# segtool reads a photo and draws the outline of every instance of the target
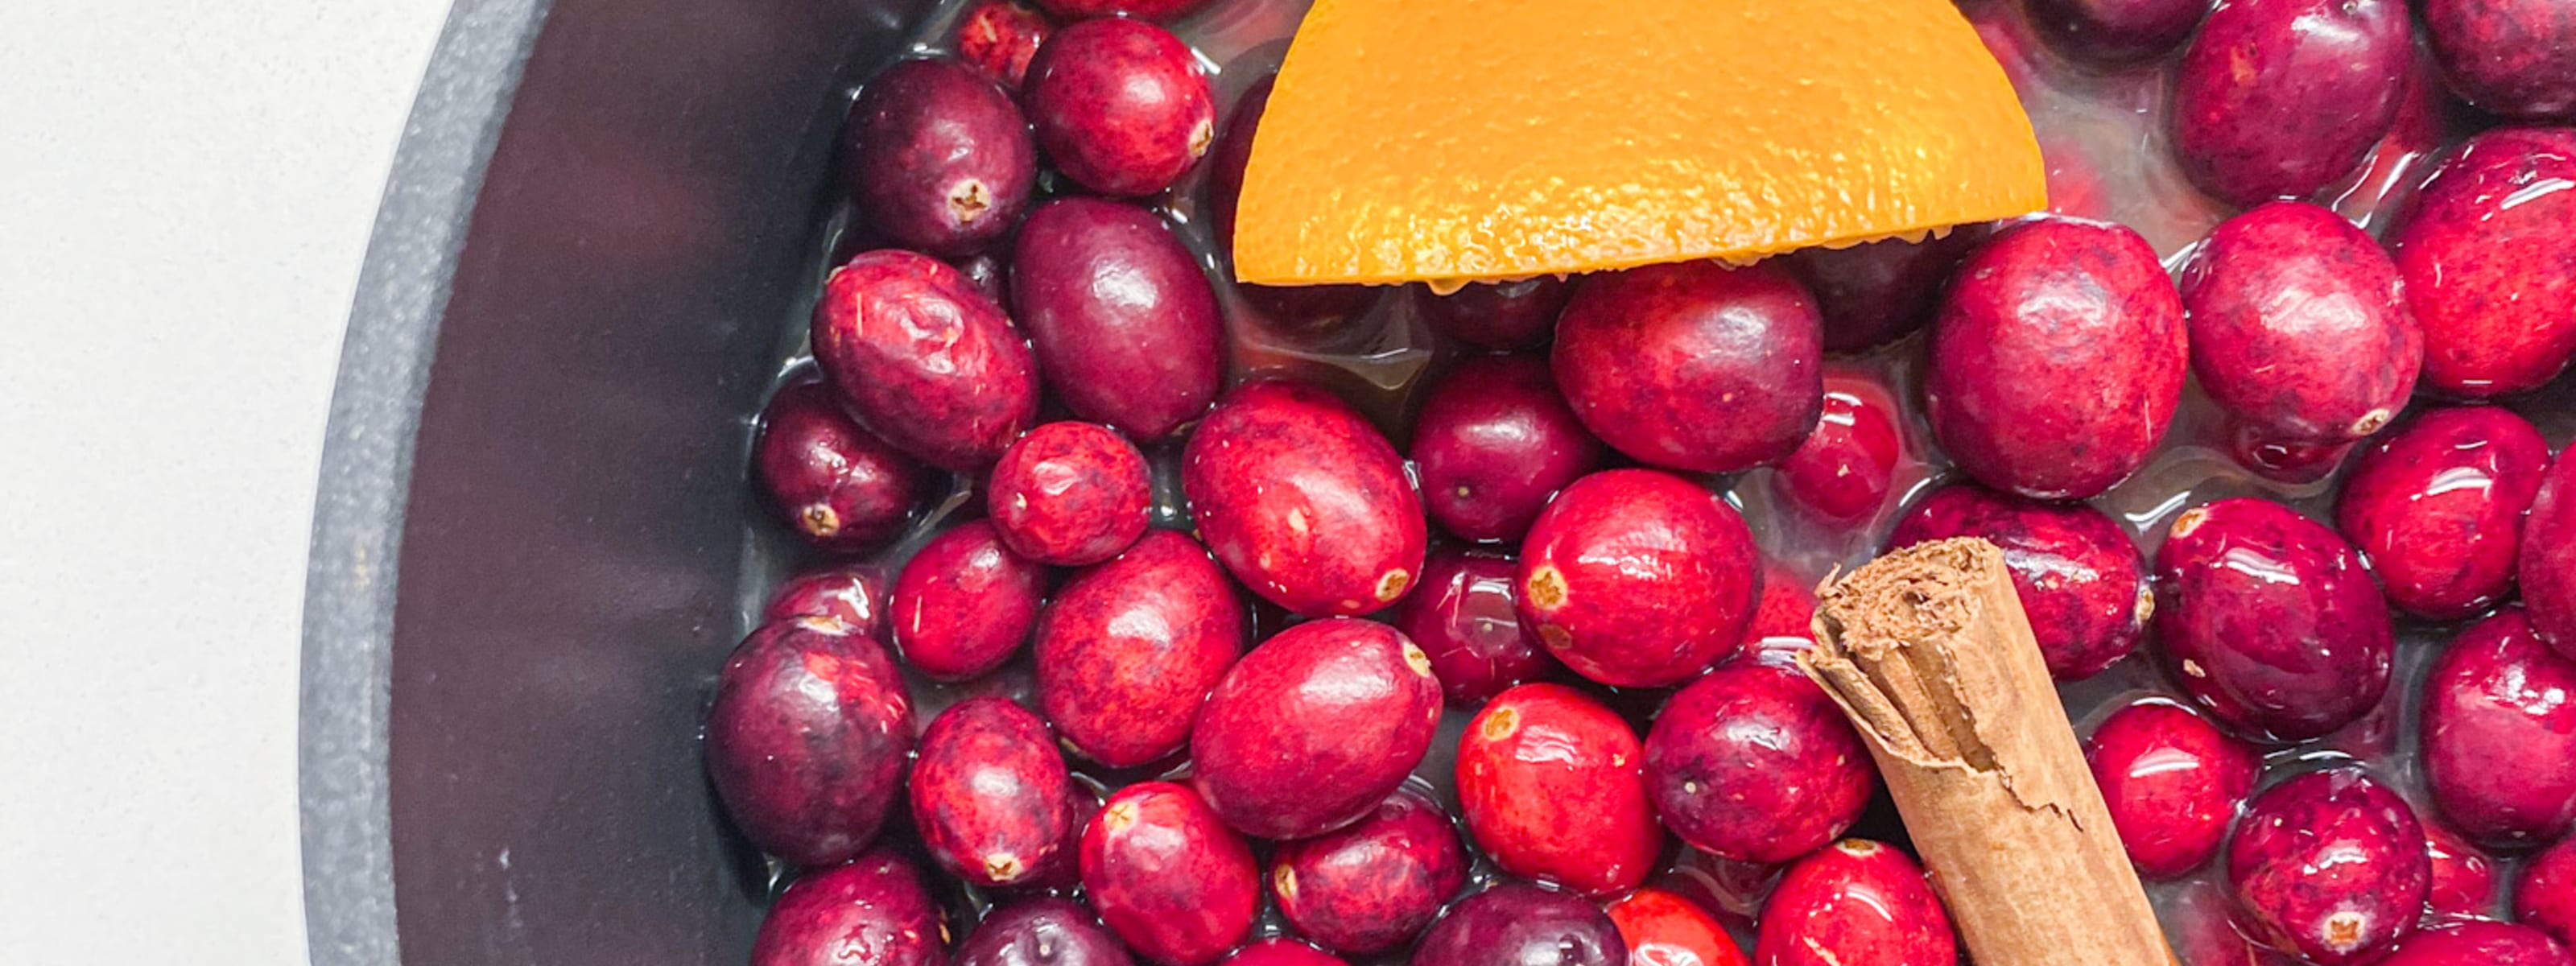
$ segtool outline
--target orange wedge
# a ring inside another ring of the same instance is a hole
[[[1270,285],[1503,279],[1710,257],[1741,261],[1796,248],[1843,244],[2028,213],[2046,206],[2044,166],[2030,125],[2001,69],[1948,0],[1317,0],[1294,38],[1254,142],[1239,207],[1234,263],[1241,281]]]

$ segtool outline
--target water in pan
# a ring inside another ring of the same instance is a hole
[[[2122,222],[2144,234],[2172,268],[2231,208],[2192,189],[2166,145],[2165,102],[2172,83],[2173,58],[2109,72],[2069,63],[2038,42],[2013,0],[1966,0],[1961,6],[2005,67],[2030,113],[2049,162],[2052,206],[2062,213]],[[1217,281],[1227,317],[1234,376],[1283,372],[1331,386],[1393,431],[1397,445],[1426,380],[1459,355],[1415,316],[1413,291],[1389,290],[1365,315],[1328,333],[1302,334],[1269,327],[1229,281],[1207,225],[1205,164],[1179,187],[1151,201],[1181,232]],[[1906,404],[1906,454],[1893,485],[1900,498],[1863,524],[1827,528],[1776,506],[1766,469],[1708,480],[1742,508],[1767,554],[1810,583],[1863,562],[1880,550],[1902,507],[1952,476],[1914,407],[1922,352],[1920,334],[1864,355],[1831,359],[1830,370],[1875,378]],[[2324,520],[2340,478],[2290,486],[2251,475],[2227,458],[2215,411],[2194,385],[2156,457],[2134,477],[2092,502],[2112,514],[2150,556],[2176,514],[2216,498],[2265,496]],[[2366,762],[2429,813],[2413,746],[2419,682],[2432,655],[2461,626],[2400,619],[2396,677],[2378,709],[2334,735],[2271,753],[2264,783],[2346,756]],[[2429,113],[2416,138],[2392,134],[2353,175],[2316,196],[2375,234],[2382,232],[2442,147],[2460,137],[2463,112],[2419,55],[2414,106]],[[1299,0],[1220,0],[1174,26],[1213,77],[1221,120],[1244,89],[1274,71],[1306,3]],[[2207,869],[2148,889],[2188,966],[2247,963],[2242,945],[2207,940],[2225,933],[2223,882]],[[1749,941],[1749,918],[1768,882],[1763,871],[1707,859],[1673,842],[1671,870],[1658,883],[1703,899]],[[2178,694],[2156,662],[2152,637],[2140,653],[2060,692],[2082,733],[2137,696]],[[757,514],[747,536],[738,631],[749,632],[772,586],[812,556]],[[780,379],[807,367],[804,311],[829,266],[855,249],[848,211],[841,209],[821,221],[804,305],[781,325]],[[1033,674],[1024,655],[984,681],[948,686],[912,678],[921,722],[965,695],[992,693],[1028,696]],[[974,513],[975,483],[959,479],[902,541],[875,559],[889,574],[947,520]],[[2576,399],[2563,384],[2511,403],[2558,444],[2576,432]],[[1415,780],[1453,807],[1451,760],[1468,713],[1452,708]],[[1153,450],[1159,525],[1188,526],[1177,489],[1177,445]],[[914,50],[938,54],[967,2],[947,0],[920,25]],[[1596,688],[1642,728],[1664,693]],[[1082,779],[1101,790],[1186,767],[1178,763],[1114,773],[1076,765]],[[1854,833],[1901,840],[1903,830],[1882,796]],[[980,915],[987,898],[960,889],[957,913]],[[1282,931],[1275,909],[1265,909],[1257,934]],[[1256,618],[1263,635],[1278,629],[1275,610]],[[1480,856],[1476,883],[1495,874]],[[721,653],[709,654],[708,691]],[[2509,858],[2499,866],[2500,881],[2511,881]]]

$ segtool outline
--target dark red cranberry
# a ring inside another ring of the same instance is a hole
[[[1456,779],[1462,817],[1474,841],[1507,873],[1559,883],[1589,895],[1614,895],[1637,887],[1651,871],[1663,843],[1641,767],[1642,748],[1634,732],[1615,712],[1570,687],[1543,683],[1522,685],[1501,693],[1473,718],[1464,733],[1456,757]]]
[[[942,58],[899,61],[863,85],[844,131],[844,177],[869,226],[897,245],[947,257],[974,253],[1009,231],[1025,210],[1035,183],[1036,153],[1029,126],[1007,93],[990,76],[963,63]]]
[[[1038,141],[1058,170],[1088,189],[1113,196],[1154,195],[1174,185],[1210,148],[1214,131],[1214,102],[1208,81],[1188,46],[1168,31],[1141,20],[1108,17],[1083,20],[1055,31],[1040,48],[1027,69],[1023,94]],[[1057,8],[1063,0],[1050,0],[1050,11],[1069,19],[1080,16]]]
[[[994,910],[954,949],[951,966],[1131,966],[1132,960],[1124,947],[1080,904],[1061,898],[1035,897]]]
[[[903,773],[914,736],[911,706],[895,666],[879,643],[829,619],[801,618],[755,630],[734,652],[721,672],[705,730],[706,771],[735,823],[755,847],[800,866],[822,866],[847,860],[869,846],[901,793]]]
[[[1301,616],[1358,615],[1380,610],[1402,597],[1421,572],[1428,533],[1421,501],[1394,448],[1361,414],[1322,388],[1280,380],[1263,380],[1240,386],[1225,397],[1187,443],[1183,453],[1182,486],[1200,533],[1231,573],[1258,594]]]
[[[954,42],[960,59],[990,76],[1012,92],[1018,91],[1034,53],[1054,28],[1043,13],[1010,0],[982,0],[969,9],[959,21]]]
[[[2543,931],[2506,923],[2462,920],[2430,928],[2398,942],[2384,958],[2377,960],[2377,966],[2576,966],[2576,958]]]
[[[2389,241],[2405,284],[2407,301],[2423,327],[2426,349],[2422,378],[2429,388],[2454,396],[2484,398],[2533,390],[2555,377],[2576,353],[2576,234],[2563,230],[2576,216],[2576,131],[2563,128],[2494,129],[2470,139],[2428,179]]]
[[[2268,435],[2269,430],[2244,424],[2231,415],[2223,420],[2229,456],[2239,465],[2264,478],[2291,484],[2312,483],[2331,475],[2358,443],[2352,441],[2320,444],[2278,439]]]
[[[2362,440],[2386,426],[2411,396],[2421,360],[2423,336],[2403,300],[2395,267],[2375,240],[2329,209],[2302,202],[2272,202],[2222,222],[2203,242],[2181,278],[2193,370],[2207,394],[2241,427],[2270,441],[2325,446]]]
[[[1657,714],[1643,745],[1645,777],[1663,824],[1692,846],[1726,858],[1762,862],[1784,862],[1825,846],[1851,827],[1877,787],[1877,773],[1862,742],[1839,707],[1798,668],[1778,664],[1736,663],[1716,669],[1681,689]]]
[[[1273,855],[1268,881],[1279,908],[1294,930],[1329,949],[1348,955],[1365,955],[1399,948],[1419,934],[1467,881],[1469,861],[1451,821],[1436,803],[1412,790],[1402,789],[1384,799],[1372,814],[1351,826],[1317,837],[1282,843]]]
[[[1070,196],[1050,201],[1032,212],[1017,237],[1013,259],[1012,305],[1033,339],[1038,358],[1059,398],[1079,417],[1107,424],[1142,439],[1161,439],[1204,414],[1221,389],[1225,369],[1222,318],[1214,292],[1197,261],[1158,215],[1130,204]]]
[[[1514,607],[1516,561],[1496,553],[1444,549],[1429,556],[1421,585],[1398,605],[1394,623],[1424,651],[1449,701],[1466,706],[1478,705],[1511,686],[1552,676],[1559,666],[1533,634],[1522,625]]]
[[[1600,909],[1582,898],[1515,883],[1497,885],[1459,902],[1431,928],[1409,958],[1410,966],[1627,966],[1626,946],[1614,924]]]
[[[925,255],[890,249],[863,253],[830,274],[812,319],[811,342],[820,367],[859,420],[896,448],[939,467],[969,473],[986,467],[1035,420],[1039,389],[1036,365],[1028,341],[995,304],[976,293],[958,270]]]
[[[796,879],[771,907],[761,925],[750,956],[752,966],[945,966],[948,934],[942,910],[925,889],[917,872],[891,848],[881,848],[841,865],[815,871]]]
[[[1237,950],[1222,961],[1227,966],[1350,966],[1344,960],[1305,943],[1285,937],[1273,937],[1254,941]]]
[[[2009,229],[1976,251],[1957,271],[1936,315],[1925,385],[1926,417],[1945,451],[1967,472],[1995,488],[2038,499],[2080,499],[2099,494],[2144,465],[2177,408],[2188,359],[2180,299],[2151,247],[2136,232],[2119,225],[2050,217]]]
[[[1524,543],[1518,575],[1520,617],[1555,657],[1583,676],[1614,686],[1652,687],[1676,684],[1736,650],[1756,601],[1758,553],[1742,517],[1720,497],[1681,477],[1650,470],[1621,469],[1594,473],[1569,486],[1543,510]]]
[[[819,380],[804,380],[781,387],[765,409],[753,453],[753,470],[778,518],[807,543],[838,552],[870,551],[902,532],[928,491],[921,465],[865,429],[844,412],[831,388]]]
[[[1443,704],[1427,655],[1388,625],[1335,617],[1297,625],[1263,642],[1235,664],[1211,691],[1200,712],[1191,739],[1196,785],[1208,802],[1232,826],[1258,838],[1291,839],[1321,834],[1365,817],[1409,775],[1427,751]]]
[[[1027,640],[1043,602],[1048,573],[1044,566],[1011,553],[991,520],[977,520],[961,524],[932,539],[907,562],[894,583],[889,610],[893,641],[909,666],[936,680],[956,681],[979,677],[1001,665]]]
[[[1728,932],[1709,912],[1682,896],[1661,889],[1642,888],[1607,907],[1606,912],[1623,939],[1633,966],[1746,966],[1746,958]]]
[[[2514,921],[2542,929],[2562,943],[2576,945],[2576,839],[2565,839],[2525,861],[2516,881],[2512,908]]]
[[[2128,856],[2141,875],[2151,879],[2172,879],[2194,870],[2215,855],[2238,808],[2252,792],[2261,769],[2261,757],[2253,748],[2224,735],[2195,713],[2157,698],[2128,705],[2104,720],[2085,744],[2088,761]]]
[[[1576,418],[1557,391],[1545,361],[1534,357],[1491,356],[1466,360],[1428,392],[1415,425],[1411,451],[1430,518],[1463,540],[1516,541],[1556,491],[1600,466],[1606,450]]]
[[[2208,16],[2181,61],[2172,102],[2173,146],[2193,182],[2214,197],[2243,207],[2279,197],[2306,197],[2349,173],[2392,124],[2412,50],[2407,9],[2400,0],[2223,0]]]
[[[1202,701],[1246,646],[1247,618],[1231,584],[1203,549],[1181,533],[1156,529],[1115,559],[1081,572],[1065,584],[1039,618],[1034,649],[1039,705],[1072,750],[1104,765],[1121,768],[1149,764],[1185,745]]]
[[[2563,0],[2429,0],[2421,7],[2426,36],[2456,91],[2470,103],[2500,116],[2532,120],[2576,120],[2576,8]]]
[[[1146,529],[1152,493],[1148,466],[1142,453],[1117,433],[1096,424],[1067,421],[1037,426],[1006,450],[990,476],[985,499],[1001,542],[1024,558],[1043,564],[1082,566],[1107,560],[1134,543]]]
[[[1037,0],[1040,6],[1053,15],[1070,20],[1100,17],[1126,16],[1158,21],[1170,21],[1193,13],[1207,6],[1212,0]]]
[[[1862,839],[1844,839],[1800,860],[1788,869],[1765,906],[1756,937],[1754,961],[1759,966],[1841,966],[1947,964],[1957,961],[1956,940],[1948,916],[1916,863],[1890,845]]]
[[[1810,286],[1820,310],[1823,348],[1829,352],[1858,353],[1912,334],[1929,322],[1939,292],[1963,258],[1990,234],[1983,226],[1962,226],[1941,237],[1921,240],[1887,239],[1840,248],[1810,248],[1790,254],[1784,263]]]
[[[2156,626],[2183,689],[2221,721],[2256,737],[2291,742],[2323,736],[2361,717],[2386,693],[2393,657],[2393,631],[2384,600],[2356,555],[2333,531],[2281,505],[2254,498],[2231,498],[2182,513],[2157,552]]]
[[[2086,505],[2041,503],[2001,494],[1970,483],[1944,487],[1923,500],[1900,521],[1889,541],[1891,549],[1951,537],[1979,537],[1999,545],[2036,639],[2055,679],[2071,681],[2093,676],[2135,649],[2155,608],[2138,547],[2108,514]]]
[[[799,617],[823,617],[841,621],[861,636],[876,637],[883,632],[886,587],[880,572],[870,565],[844,564],[815,569],[793,576],[774,592],[764,609],[763,624],[776,623]]]
[[[2430,410],[2364,448],[2339,490],[2336,519],[2338,529],[2359,550],[2379,577],[2393,606],[2437,620],[2460,619],[2486,610],[2512,590],[2524,518],[2550,461],[2546,442],[2528,421],[2497,406]]]
[[[2182,43],[2210,10],[2211,0],[2034,0],[2029,7],[2033,27],[2068,56],[2100,64],[2125,65],[2160,57]]]
[[[1556,321],[1571,294],[1571,284],[1557,276],[1540,276],[1511,282],[1469,284],[1447,295],[1437,295],[1422,287],[1416,304],[1423,319],[1436,333],[1470,346],[1495,351],[1519,351],[1547,344],[1555,329]]]
[[[2576,457],[2563,452],[2551,463],[2531,504],[2517,556],[2518,576],[2534,630],[2561,654],[2576,660]]]
[[[2324,966],[2366,962],[2392,942],[2412,932],[2429,891],[2430,864],[2420,826],[2406,802],[2358,768],[2346,766],[2296,776],[2266,790],[2252,800],[2227,847],[2227,878],[2238,900],[2238,922],[2249,938]]]
[[[2424,774],[2434,803],[2453,826],[2476,841],[2497,846],[2537,845],[2560,838],[2576,823],[2576,700],[2576,662],[2560,656],[2534,634],[2521,609],[2511,607],[2467,628],[2437,657],[2427,674],[2420,718]]]
[[[1577,283],[1558,323],[1551,365],[1566,399],[1582,422],[1610,446],[1645,463],[1698,472],[1729,472],[1780,460],[1796,449],[1818,422],[1822,401],[1820,319],[1814,298],[1794,276],[1774,265],[1736,269],[1711,260],[1651,266],[1588,276]]]
[[[908,789],[914,823],[932,857],[950,873],[980,887],[1010,886],[1033,880],[1040,871],[1071,860],[1059,851],[1068,845],[1077,815],[1076,792],[1047,724],[1035,714],[1003,697],[978,697],[959,702],[937,715],[922,736]]]
[[[1895,401],[1873,380],[1862,375],[1828,375],[1822,416],[1807,439],[1781,463],[1773,482],[1788,504],[1826,522],[1848,525],[1869,521],[1888,502],[1895,469],[1904,452]]]
[[[1254,135],[1269,98],[1276,76],[1264,76],[1240,95],[1210,158],[1209,210],[1220,251],[1230,256],[1233,250],[1235,218]],[[1326,332],[1365,313],[1380,298],[1381,288],[1363,285],[1264,286],[1238,282],[1237,287],[1242,296],[1276,328],[1300,335]]]
[[[2436,915],[2459,918],[2490,918],[2495,912],[2498,880],[2493,858],[2436,822],[2423,821],[2431,870],[2431,883],[2427,901],[2430,911]]]
[[[1083,888],[1109,928],[1145,959],[1170,966],[1202,966],[1216,961],[1249,935],[1258,903],[1258,874],[1247,843],[1231,829],[1189,788],[1166,782],[1152,781],[1130,785],[1111,795],[1084,831],[1079,852]]]

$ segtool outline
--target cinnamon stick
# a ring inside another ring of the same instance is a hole
[[[1883,556],[1820,590],[1813,647],[1797,661],[1849,715],[1870,749],[1932,879],[1978,966],[2168,966],[2175,961],[2115,831],[1996,547],[1983,539],[1961,538],[1920,544]]]

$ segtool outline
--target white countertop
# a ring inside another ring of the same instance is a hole
[[[448,6],[445,0],[136,0],[120,4],[17,0],[0,9],[0,345],[0,735],[9,782],[0,807],[0,959],[21,963],[295,963],[304,957],[295,783],[299,626],[309,525],[328,398],[361,259],[402,125]]]

